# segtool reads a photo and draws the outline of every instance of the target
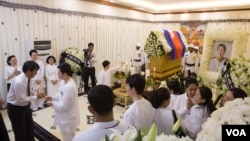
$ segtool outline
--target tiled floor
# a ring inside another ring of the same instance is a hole
[[[60,131],[58,127],[55,129],[51,129],[51,127],[53,124],[53,116],[54,110],[50,107],[35,112],[33,113],[33,117],[34,121],[35,121],[48,131],[60,139],[61,139],[61,136]],[[93,125],[91,124],[87,124],[87,115],[91,115],[88,110],[87,107],[87,98],[84,96],[80,96],[79,99],[80,113],[80,117],[81,123],[79,127],[79,130],[75,132],[77,134],[91,127]],[[3,116],[7,129],[8,130],[10,130],[9,135],[11,141],[14,141],[14,136],[12,131],[11,130],[11,125],[6,110],[2,110],[1,112]],[[122,113],[126,110],[126,109],[120,106],[115,106],[114,109],[114,115],[115,119],[123,120],[121,118]]]

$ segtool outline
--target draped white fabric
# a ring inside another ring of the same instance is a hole
[[[61,51],[68,47],[75,47],[81,50],[87,47],[88,42],[93,42],[95,45],[95,50],[97,51],[99,60],[97,64],[97,73],[101,68],[102,61],[106,59],[111,61],[111,65],[115,65],[116,62],[123,61],[130,62],[131,56],[137,42],[144,44],[150,31],[155,30],[167,29],[180,30],[180,22],[189,22],[195,20],[208,20],[207,28],[218,30],[226,30],[226,28],[235,28],[250,33],[250,16],[245,13],[250,11],[236,12],[206,13],[196,14],[153,15],[127,10],[116,8],[111,8],[107,6],[80,1],[69,1],[73,3],[60,0],[6,0],[10,3],[24,4],[38,6],[58,10],[58,9],[82,12],[93,13],[93,14],[80,13],[76,14],[54,12],[38,10],[34,9],[16,8],[0,6],[0,60],[1,58],[0,67],[2,68],[0,72],[0,90],[1,98],[6,98],[6,83],[3,78],[3,70],[6,65],[6,60],[9,55],[16,55],[19,64],[21,65],[29,58],[27,46],[28,46],[28,42],[36,40],[51,40],[53,54],[59,62],[59,60]],[[215,24],[215,20],[226,20],[228,19],[235,19],[236,21],[232,22],[219,21]],[[249,19],[244,22],[238,21],[237,19]],[[246,53],[250,54],[250,48]]]

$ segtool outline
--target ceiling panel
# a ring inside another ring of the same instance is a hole
[[[134,10],[150,13],[155,14],[178,13],[195,12],[211,11],[215,11],[236,10],[250,10],[250,0],[84,0],[87,1],[94,2],[107,5]]]

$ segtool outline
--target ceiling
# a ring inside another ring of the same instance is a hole
[[[139,11],[147,13],[156,14],[178,13],[186,13],[205,12],[220,11],[224,11],[245,10],[250,10],[250,0],[82,0],[85,1],[94,2],[96,3],[108,5],[117,7],[122,8]]]

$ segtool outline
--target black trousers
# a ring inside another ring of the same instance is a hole
[[[10,141],[6,127],[1,113],[0,111],[0,140],[3,141]]]
[[[90,90],[90,87],[88,86],[89,76],[91,79],[92,86],[93,88],[96,84],[95,69],[95,67],[89,67],[91,68],[85,67],[82,73],[82,79],[84,83],[84,91],[86,92]]]
[[[15,141],[34,141],[33,127],[33,123],[32,112],[30,108],[30,105],[24,106],[16,106],[9,103],[8,102],[7,109],[8,115],[11,122],[11,123],[15,138]]]

